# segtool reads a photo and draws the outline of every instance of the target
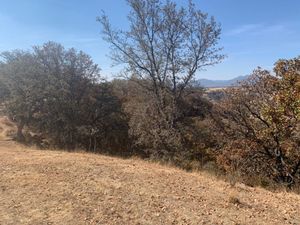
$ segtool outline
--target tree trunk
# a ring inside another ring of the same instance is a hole
[[[23,129],[25,125],[25,124],[22,120],[17,126],[17,135],[16,140],[20,142],[25,142],[25,138],[23,134]]]

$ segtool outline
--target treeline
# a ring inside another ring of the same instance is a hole
[[[101,78],[99,68],[87,54],[71,49],[65,49],[62,45],[52,42],[34,48],[30,51],[15,51],[2,53],[0,68],[0,99],[7,114],[16,123],[18,130],[16,137],[18,141],[35,143],[44,148],[54,147],[68,150],[83,149],[87,151],[115,154],[126,156],[137,155],[171,162],[187,169],[203,167],[214,164],[223,171],[232,174],[238,174],[247,181],[259,178],[266,182],[275,182],[292,186],[300,183],[300,73],[300,58],[278,61],[273,72],[260,69],[255,70],[249,79],[234,88],[229,88],[223,91],[207,93],[205,89],[193,84],[193,80],[197,71],[221,62],[224,57],[217,46],[221,31],[220,27],[213,18],[197,9],[191,0],[186,8],[176,6],[172,1],[128,0],[131,11],[129,17],[130,29],[125,32],[114,30],[105,14],[98,18],[102,26],[104,39],[111,45],[113,61],[124,65],[123,78],[106,81]]]
[[[40,46],[34,47],[32,52],[16,51],[2,53],[0,68],[1,101],[6,113],[17,124],[18,132],[16,137],[18,141],[36,144],[44,148],[53,147],[70,150],[79,149],[96,152],[107,152],[113,154],[130,155],[137,154],[141,156],[172,161],[188,169],[194,164],[202,166],[208,162],[213,162],[229,173],[238,171],[246,176],[258,176],[274,179],[278,182],[290,184],[299,182],[300,156],[300,126],[299,122],[300,112],[300,58],[278,61],[274,69],[276,77],[268,71],[258,69],[245,81],[235,88],[229,88],[215,95],[210,92],[210,99],[201,87],[188,87],[178,103],[180,113],[172,127],[167,127],[155,104],[155,97],[146,87],[151,87],[151,82],[133,77],[129,79],[116,79],[109,82],[101,79],[98,66],[94,64],[89,56],[73,49],[66,50],[59,44],[50,42]]]
[[[208,100],[203,97],[204,89],[197,87],[188,87],[178,103],[178,114],[173,128],[169,123],[168,118],[162,118],[155,101],[157,100],[151,89],[151,81],[140,79],[133,76],[128,79],[115,79],[111,81],[106,81],[101,78],[98,67],[89,56],[82,52],[78,52],[74,49],[66,49],[58,43],[48,42],[41,46],[35,46],[32,51],[19,51],[5,52],[1,54],[2,58],[0,69],[1,101],[6,113],[17,125],[16,139],[21,142],[25,142],[37,144],[41,147],[52,147],[71,150],[80,149],[97,152],[107,152],[125,155],[134,154],[157,157],[172,157],[178,154],[187,154],[182,149],[197,147],[196,139],[202,135],[203,130],[197,128],[205,118],[212,105]],[[173,113],[168,107],[164,113]]]
[[[74,49],[66,49],[61,45],[50,41],[42,46],[35,46],[31,52],[22,51],[2,52],[2,62],[0,66],[1,73],[2,99],[5,99],[4,104],[6,112],[12,120],[16,122],[18,130],[16,139],[20,141],[33,141],[40,145],[46,145],[55,147],[68,149],[83,148],[90,151],[95,151],[100,148],[104,149],[109,147],[113,148],[117,148],[121,147],[126,149],[127,141],[127,120],[122,110],[120,100],[113,93],[112,84],[107,82],[102,82],[100,76],[98,67],[89,56],[82,52],[78,52]],[[25,128],[32,133],[26,140],[23,130]]]

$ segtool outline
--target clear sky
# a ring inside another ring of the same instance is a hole
[[[224,53],[228,56],[222,63],[197,74],[197,78],[220,79],[227,79],[248,74],[258,66],[271,69],[274,62],[280,58],[292,58],[300,55],[300,0],[194,0],[197,6],[203,11],[215,17],[222,26],[222,34],[220,45],[224,47]],[[111,19],[113,26],[121,28],[127,26],[126,17],[129,10],[124,0],[0,0],[0,51],[16,49],[28,49],[32,46],[41,44],[50,40],[61,43],[67,47],[74,47],[91,55],[96,63],[101,67],[103,76],[110,78],[117,73],[118,68],[111,68],[112,63],[108,56],[109,51],[108,45],[101,38],[100,32],[101,28],[96,18],[103,9]],[[175,0],[181,5],[186,4],[187,0]]]

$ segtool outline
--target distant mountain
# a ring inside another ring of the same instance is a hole
[[[234,86],[240,81],[246,80],[248,76],[241,76],[228,80],[216,80],[202,79],[196,80],[196,85],[197,85],[208,88],[218,88]]]

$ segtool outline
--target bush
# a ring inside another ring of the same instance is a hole
[[[271,75],[269,71],[258,69],[253,74],[248,80],[242,83],[239,87],[228,89],[225,97],[220,103],[215,105],[213,116],[219,141],[220,145],[218,155],[218,163],[227,171],[233,171],[238,170],[245,174],[268,177],[279,183],[283,183],[289,186],[296,184],[300,182],[300,151],[299,147],[300,105],[300,77],[299,73],[300,67],[300,58],[289,60],[281,60],[277,62],[274,70],[276,76]]]

